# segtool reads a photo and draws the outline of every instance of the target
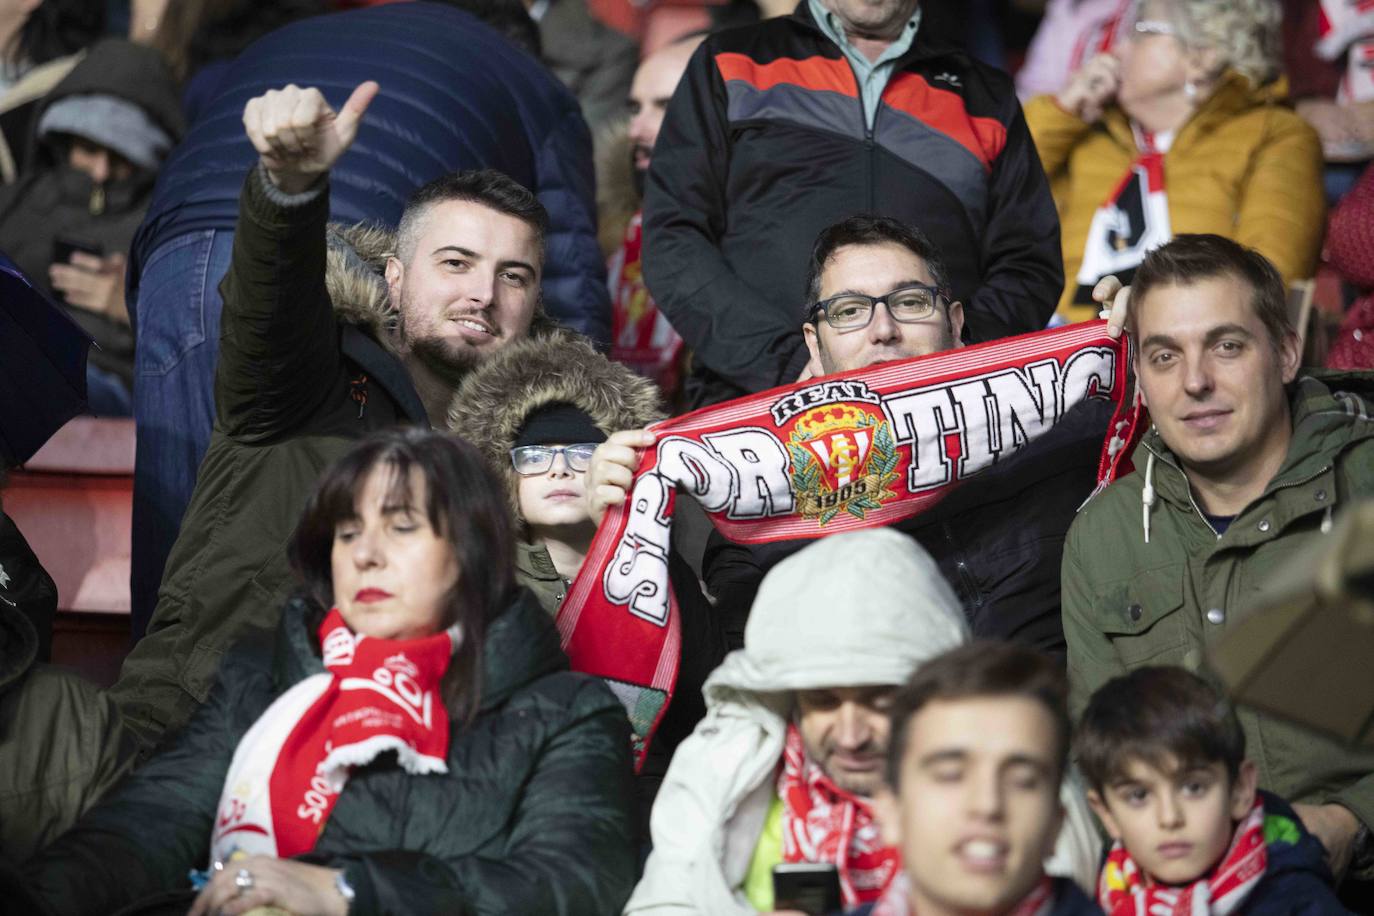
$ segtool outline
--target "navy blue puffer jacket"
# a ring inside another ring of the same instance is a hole
[[[595,233],[594,182],[590,136],[575,99],[544,66],[469,14],[448,6],[415,1],[311,18],[286,26],[256,42],[230,66],[211,101],[163,167],[147,217],[132,246],[130,290],[137,290],[140,265],[166,240],[190,232],[234,227],[244,175],[259,158],[244,134],[241,116],[248,99],[289,83],[318,87],[336,109],[363,80],[378,80],[382,90],[368,110],[356,141],[331,172],[331,219],[344,222],[371,221],[396,226],[408,195],[423,183],[455,169],[496,167],[535,192],[547,209],[551,220],[543,285],[546,309],[558,321],[603,343],[609,340],[609,299]]]

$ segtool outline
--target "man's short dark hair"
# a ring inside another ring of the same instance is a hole
[[[912,720],[919,711],[932,702],[994,697],[1023,697],[1041,703],[1053,719],[1056,733],[1055,763],[1060,777],[1066,768],[1071,734],[1067,705],[1068,686],[1060,664],[1042,652],[1008,643],[980,640],[949,651],[922,665],[911,678],[893,697],[889,713],[891,725],[886,770],[886,781],[894,791],[898,790],[900,773]]]
[[[803,320],[811,320],[811,308],[820,298],[821,275],[828,261],[839,248],[851,245],[896,244],[909,250],[924,262],[935,286],[945,289],[949,288],[948,274],[939,251],[923,232],[894,218],[870,214],[862,214],[847,218],[828,227],[819,234],[813,246],[808,268]]]
[[[449,173],[433,180],[418,188],[407,201],[396,233],[396,254],[404,262],[409,262],[418,241],[419,227],[425,213],[434,204],[452,201],[466,201],[476,203],[525,222],[534,232],[542,261],[545,237],[549,222],[547,211],[535,195],[522,185],[494,168]]]
[[[1251,290],[1254,311],[1268,332],[1272,345],[1277,349],[1294,330],[1289,319],[1286,288],[1279,272],[1263,255],[1234,241],[1215,234],[1182,234],[1148,254],[1132,277],[1126,328],[1135,336],[1137,332],[1140,306],[1149,292],[1159,286],[1190,285],[1206,280],[1231,276],[1248,285]]]
[[[1171,758],[1181,770],[1222,762],[1230,778],[1235,779],[1245,755],[1245,736],[1229,702],[1203,679],[1179,667],[1144,666],[1107,682],[1093,694],[1079,724],[1074,746],[1077,763],[1089,786],[1098,791],[1124,778],[1131,761],[1141,761],[1164,771]]]

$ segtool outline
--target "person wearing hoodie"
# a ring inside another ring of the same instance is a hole
[[[1148,255],[1135,275],[1126,321],[1139,349],[1135,369],[1140,391],[1154,424],[1132,456],[1136,469],[1084,505],[1068,533],[1063,560],[1063,616],[1072,704],[1077,715],[1093,692],[1112,678],[1146,665],[1177,665],[1198,670],[1209,647],[1252,614],[1257,598],[1270,586],[1279,560],[1311,547],[1330,530],[1332,515],[1374,490],[1374,376],[1299,369],[1299,342],[1289,323],[1283,282],[1276,268],[1257,252],[1216,235],[1182,235]],[[1374,876],[1374,756],[1243,705],[1237,711],[1263,787],[1291,801],[1305,828],[1324,844],[1334,875]]]
[[[1257,249],[1275,264],[1286,282],[1309,278],[1316,268],[1324,226],[1323,159],[1318,134],[1286,105],[1280,71],[1279,0],[1146,0],[1133,8],[1123,42],[1089,60],[1056,94],[1038,96],[1027,103],[1024,113],[1045,171],[1055,185],[1060,214],[1065,285],[1059,298],[1058,315],[1070,321],[1090,320],[1097,313],[1089,294],[1100,277],[1113,274],[1125,282],[1147,252],[1179,233],[1219,233]]]
[[[106,39],[94,45],[86,56],[38,105],[29,168],[16,183],[0,190],[0,246],[34,283],[58,299],[96,342],[87,366],[91,408],[99,415],[131,416],[135,341],[124,299],[125,263],[130,244],[149,204],[157,171],[184,128],[173,78],[157,51],[122,39]]]
[[[659,393],[653,383],[597,352],[586,340],[562,331],[547,337],[514,343],[470,373],[454,397],[449,415],[449,428],[477,445],[506,484],[517,523],[516,581],[533,591],[548,614],[555,615],[585,559],[596,531],[585,497],[586,474],[594,448],[616,430],[641,427],[659,418]],[[648,841],[648,814],[671,753],[706,713],[700,692],[704,681],[725,656],[724,632],[687,562],[675,550],[670,557],[670,577],[680,612],[683,649],[678,684],[636,783],[641,841]],[[650,723],[634,723],[641,735]]]
[[[741,916],[774,909],[772,867],[785,862],[828,862],[837,866],[845,906],[855,906],[879,898],[900,869],[900,852],[881,841],[871,799],[880,786],[889,742],[887,710],[895,691],[930,658],[970,641],[963,611],[932,560],[914,540],[882,527],[826,537],[776,565],[765,578],[748,621],[743,648],[731,653],[705,684],[707,716],[677,749],[652,812],[653,851],[624,913]],[[1071,876],[1087,888],[1095,880],[1100,844],[1082,792],[1068,779],[1060,791],[1067,815],[1048,868],[1054,874]]]

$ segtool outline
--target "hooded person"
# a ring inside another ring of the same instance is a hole
[[[0,247],[38,286],[58,298],[97,344],[90,357],[91,403],[97,413],[128,415],[131,409],[134,339],[123,297],[125,256],[145,213],[161,163],[185,129],[174,82],[158,51],[120,39],[106,39],[97,44],[38,106],[26,173],[0,193]]]
[[[585,558],[597,528],[589,513],[584,488],[592,451],[614,431],[642,427],[660,418],[659,392],[652,382],[600,354],[585,338],[557,330],[546,337],[513,343],[475,369],[456,393],[449,412],[449,428],[476,444],[507,484],[517,523],[516,581],[530,589],[551,615],[557,612]],[[689,565],[674,551],[670,563],[670,580],[679,604],[683,652],[677,687],[649,752],[637,789],[645,817],[671,752],[705,714],[700,687],[725,654],[724,634]],[[636,734],[644,734],[648,723],[635,722]]]
[[[971,640],[965,614],[932,559],[914,540],[891,529],[877,528],[823,538],[775,566],[763,581],[746,626],[744,648],[731,653],[705,683],[706,717],[678,748],[652,813],[653,849],[625,914],[748,914],[773,910],[772,868],[785,862],[830,862],[836,865],[846,908],[876,900],[900,870],[900,852],[882,844],[870,800],[881,783],[888,736],[886,702],[924,662]],[[1082,790],[1070,780],[1060,790],[1067,816],[1046,871],[1092,888],[1101,846]]]

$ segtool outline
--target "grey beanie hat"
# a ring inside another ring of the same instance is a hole
[[[46,109],[39,122],[38,133],[43,140],[53,133],[71,134],[111,149],[140,168],[150,172],[155,172],[173,145],[172,136],[149,117],[144,109],[130,101],[109,94],[83,94],[68,96],[56,101]]]

